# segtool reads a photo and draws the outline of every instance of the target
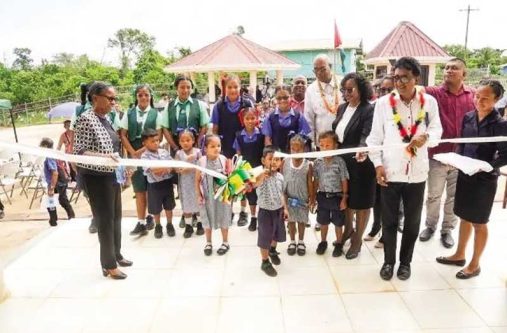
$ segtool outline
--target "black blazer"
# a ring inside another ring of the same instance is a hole
[[[366,146],[366,139],[369,135],[371,130],[374,110],[374,106],[367,102],[359,104],[346,127],[344,133],[344,140],[340,147],[341,148],[349,148]],[[332,126],[333,131],[335,131],[338,124],[342,118],[345,111],[349,103],[343,103],[338,108],[337,114]]]

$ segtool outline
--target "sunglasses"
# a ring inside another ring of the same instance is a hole
[[[340,92],[343,94],[347,93],[348,94],[352,94],[354,92],[355,88],[342,88],[341,87]]]
[[[110,97],[111,96],[102,95],[98,95],[107,99],[108,99],[109,102],[116,102],[117,100],[116,96]]]
[[[289,98],[289,96],[280,96],[276,97],[276,100],[280,101],[281,100],[288,100]]]
[[[404,84],[406,84],[410,82],[413,78],[412,77],[404,76],[394,76],[393,79],[395,82],[399,82],[398,81]]]

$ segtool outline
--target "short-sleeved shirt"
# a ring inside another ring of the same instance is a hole
[[[253,107],[253,103],[248,99],[243,100],[242,97],[238,98],[235,102],[231,102],[227,96],[226,96],[223,103],[225,104],[226,110],[232,114],[235,114],[240,111],[242,104],[242,102],[247,102],[245,103],[249,105],[249,107]],[[211,119],[211,123],[217,125],[219,124],[220,116],[220,111],[218,108],[219,103],[216,103],[213,108]]]
[[[175,101],[176,107],[176,119],[178,119],[180,111],[181,105],[185,104],[185,109],[187,120],[189,119],[190,109],[190,105],[193,103],[198,103],[200,110],[200,114],[199,116],[200,120],[200,124],[199,124],[201,128],[207,126],[209,122],[208,106],[203,102],[197,99],[192,99],[190,96],[187,101],[190,103],[182,103],[178,97],[177,97]],[[171,126],[169,123],[169,111],[168,109],[170,104],[161,112],[160,121],[161,127],[166,128],[170,130]]]
[[[257,186],[256,192],[258,196],[258,207],[267,210],[277,210],[283,207],[283,184],[284,180],[283,175],[277,172],[277,173],[271,176],[266,178],[258,188]]]
[[[333,193],[342,192],[342,186],[341,182],[348,179],[349,176],[345,162],[340,156],[333,156],[327,164],[324,159],[320,158],[314,161],[313,175],[318,181],[318,192],[329,192]]]
[[[277,107],[274,112],[275,115],[279,115],[279,120],[280,126],[286,128],[291,125],[291,118],[296,116],[295,110],[291,109],[285,113],[281,113]],[[298,134],[308,135],[311,130],[306,120],[302,114],[300,114],[298,124],[299,131]],[[262,132],[265,136],[271,137],[273,136],[272,129],[270,121],[263,121]]]
[[[256,127],[253,132],[252,135],[248,134],[244,128],[240,133],[240,136],[242,136],[245,143],[251,143],[256,141],[257,140],[257,136],[261,134],[259,129]],[[233,144],[233,149],[237,151],[241,151],[240,146],[238,141],[237,138],[236,138]]]
[[[50,185],[51,183],[52,175],[54,171],[58,171],[57,161],[54,159],[50,158],[46,158],[44,162],[44,175],[47,185]]]
[[[137,106],[136,107],[136,112],[137,122],[142,124],[140,128],[144,128],[144,125],[146,121],[148,113],[152,109],[150,105],[143,111]],[[128,115],[124,115],[120,121],[119,119],[119,128],[123,129],[128,130]],[[156,124],[156,128],[154,129],[158,130],[161,129],[161,116],[157,111]],[[140,134],[135,138],[141,138],[141,134]],[[117,113],[116,118],[114,119],[119,118]]]
[[[154,152],[147,150],[145,150],[141,156],[141,159],[152,160],[172,160],[172,158],[167,150],[163,149],[158,149],[158,151]],[[143,167],[144,173],[147,177],[148,183],[154,183],[162,181],[168,179],[172,177],[172,173],[167,173],[163,175],[156,175],[151,172],[150,168]]]

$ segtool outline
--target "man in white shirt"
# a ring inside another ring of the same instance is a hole
[[[428,152],[428,140],[436,140],[440,139],[442,132],[437,103],[433,97],[415,89],[420,72],[420,65],[416,59],[409,57],[401,57],[395,64],[394,80],[396,91],[381,98],[376,103],[371,133],[366,141],[368,146],[401,144],[406,143],[405,147],[372,152],[369,155],[376,168],[377,183],[382,186],[381,192],[382,208],[382,226],[384,242],[384,263],[380,272],[381,279],[388,280],[392,279],[396,257],[398,214],[398,207],[402,199],[404,207],[404,224],[400,252],[400,265],[397,272],[398,279],[407,280],[411,274],[410,265],[416,240],[418,236],[424,197],[425,183],[427,179],[429,167]]]
[[[324,54],[320,54],[315,57],[313,64],[314,68],[313,70],[316,76],[316,80],[306,88],[305,98],[304,115],[311,129],[310,137],[316,145],[318,143],[317,136],[321,133],[332,130],[332,124],[336,117],[337,110],[340,103],[339,98],[339,83],[331,69],[331,64],[328,56]]]

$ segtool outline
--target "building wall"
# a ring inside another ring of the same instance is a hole
[[[310,79],[315,77],[313,70],[313,59],[319,54],[323,53],[327,54],[333,64],[334,54],[332,49],[324,49],[320,50],[311,50],[289,51],[281,51],[280,53],[295,62],[301,65],[300,69],[293,71],[283,71],[284,78],[292,78],[298,75],[303,75]],[[345,71],[342,70],[340,55],[340,50],[336,50],[335,70],[338,75],[343,75],[356,70],[355,65],[356,53],[356,49],[346,49],[342,51],[345,53],[344,63]],[[269,73],[270,77],[274,77],[274,71],[273,73]]]

